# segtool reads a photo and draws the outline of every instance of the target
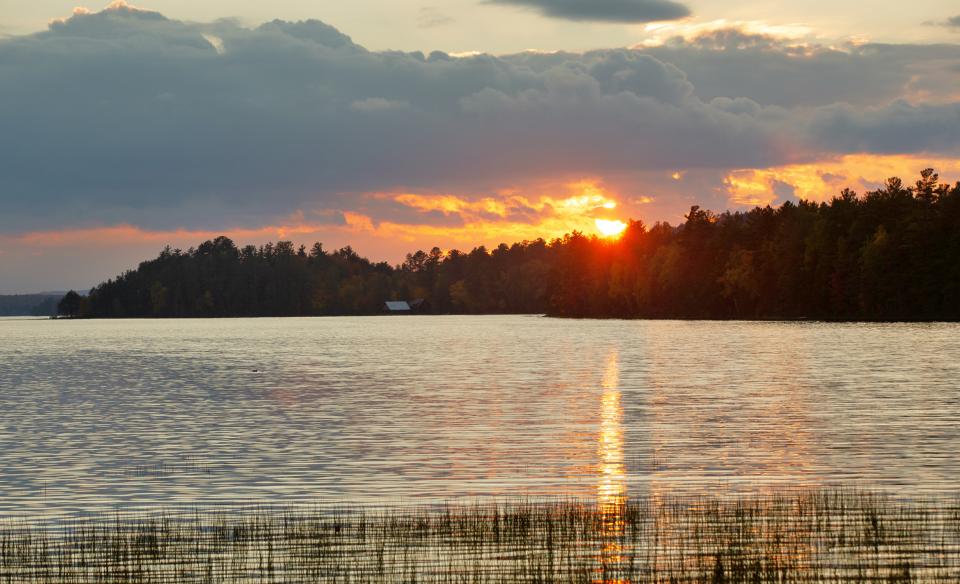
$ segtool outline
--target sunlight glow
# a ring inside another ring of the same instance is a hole
[[[513,240],[562,237],[575,231],[596,233],[605,237],[615,237],[627,227],[612,217],[610,212],[619,206],[617,199],[598,181],[586,179],[580,181],[547,185],[524,192],[516,188],[501,189],[496,196],[474,198],[451,194],[438,194],[403,192],[383,192],[370,194],[374,199],[392,202],[423,213],[438,213],[458,220],[459,224],[437,225],[422,224],[418,222],[396,223],[387,220],[375,221],[368,217],[363,223],[364,229],[381,237],[394,237],[410,242],[431,239],[427,243],[443,241],[450,245],[495,244]],[[359,226],[360,213],[343,211],[347,226]]]
[[[260,226],[231,226],[213,231],[200,229],[153,230],[130,224],[27,232],[10,235],[0,234],[0,252],[29,248],[33,254],[52,249],[126,247],[138,245],[157,246],[167,245],[187,247],[196,241],[225,235],[233,239],[258,243],[290,239],[300,245],[322,240],[327,246],[351,244],[366,253],[385,254],[392,261],[400,258],[389,256],[401,241],[407,249],[433,247],[469,249],[478,245],[493,247],[501,243],[543,238],[549,240],[575,232],[615,239],[626,230],[627,224],[615,216],[620,204],[615,195],[594,179],[574,182],[552,183],[520,189],[516,188],[501,189],[493,196],[474,198],[446,193],[376,192],[364,194],[364,199],[380,205],[391,203],[418,213],[400,220],[392,220],[388,213],[332,208],[300,210]],[[653,198],[642,196],[631,200],[635,205],[652,202]],[[435,215],[429,222],[418,218],[419,213]],[[437,214],[451,219],[437,221]]]
[[[733,30],[737,31],[748,37],[756,35],[799,43],[813,37],[814,33],[813,29],[806,25],[797,23],[777,25],[758,20],[733,20],[720,19],[707,22],[691,22],[687,21],[665,22],[656,22],[645,25],[644,31],[649,37],[637,47],[663,46],[673,39],[680,37],[688,41],[716,32]]]
[[[613,238],[617,237],[623,233],[627,226],[627,224],[619,220],[607,220],[597,218],[599,219],[595,219],[596,228],[603,237]]]
[[[946,158],[916,155],[903,155],[851,154],[814,162],[767,168],[741,169],[732,171],[723,179],[730,203],[745,206],[761,206],[783,202],[782,195],[791,191],[795,198],[813,201],[828,201],[839,193],[845,186],[861,193],[882,187],[886,177],[900,176],[909,184],[923,168],[932,167],[938,171],[945,182],[949,182],[960,174],[960,161],[955,158]]]

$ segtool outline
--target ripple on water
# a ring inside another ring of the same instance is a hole
[[[0,514],[67,516],[124,507],[264,501],[290,505],[325,500],[372,502],[516,495],[594,498],[686,492],[759,491],[786,486],[851,484],[914,495],[952,492],[959,469],[960,436],[954,431],[960,410],[960,326],[949,324],[864,324],[558,320],[527,316],[443,316],[291,319],[68,321],[0,319]]]

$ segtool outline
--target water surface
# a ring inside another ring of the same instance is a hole
[[[953,493],[960,470],[960,326],[952,324],[863,324],[557,320],[532,316],[427,316],[278,319],[65,321],[0,319],[0,515],[67,515],[120,508],[262,501],[284,505],[319,501],[402,502],[517,495],[599,498],[683,492],[721,493],[842,484],[892,491],[905,496]]]

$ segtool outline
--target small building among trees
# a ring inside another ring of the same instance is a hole
[[[427,306],[425,299],[417,299],[409,301],[404,300],[386,301],[384,304],[384,310],[390,314],[411,314],[424,312]]]

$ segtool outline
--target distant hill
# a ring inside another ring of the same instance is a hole
[[[55,314],[57,309],[57,303],[64,294],[59,292],[43,292],[45,293],[14,295],[0,295],[0,316],[49,316]]]

